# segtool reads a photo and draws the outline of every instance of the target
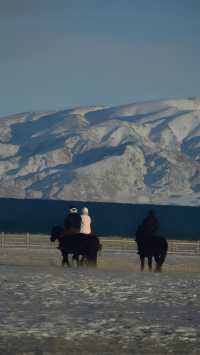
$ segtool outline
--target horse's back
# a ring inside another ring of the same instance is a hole
[[[153,256],[156,254],[166,254],[168,248],[168,244],[165,238],[164,238],[160,236],[153,236],[155,237],[150,237],[142,238],[137,240],[138,249],[138,253],[142,256],[144,257]]]
[[[98,237],[94,235],[95,234],[89,236],[85,234],[81,233],[77,233],[79,234],[69,235],[65,236],[63,239],[63,248],[70,253],[70,252],[74,253],[86,254],[90,253],[94,250],[98,250],[99,244],[100,244],[99,241]]]

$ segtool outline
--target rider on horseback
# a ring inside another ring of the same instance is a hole
[[[150,237],[154,237],[158,234],[160,226],[159,222],[153,210],[150,210],[147,216],[144,220],[142,225],[143,225],[144,234]]]
[[[80,214],[77,212],[72,212],[74,213],[69,213],[67,217],[65,217],[64,222],[64,231],[65,236],[70,235],[70,236],[75,235],[80,233],[81,225],[82,220]]]
[[[159,236],[158,232],[160,227],[159,221],[155,215],[153,210],[150,210],[148,216],[144,220],[142,224],[138,226],[136,233],[136,240],[138,247],[138,253],[140,256],[141,266],[141,270],[145,269],[144,268],[144,263],[146,256],[148,258],[148,262],[149,270],[152,270],[152,258],[154,257],[156,264],[156,270],[161,272],[161,267],[165,259],[167,251],[167,243],[165,239]]]

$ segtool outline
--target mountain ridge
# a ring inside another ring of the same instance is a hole
[[[72,109],[46,112],[29,112],[0,118],[0,197],[53,199],[134,203],[149,203],[191,205],[200,205],[200,99],[196,98],[191,99],[150,101],[112,107],[95,106],[81,107]]]

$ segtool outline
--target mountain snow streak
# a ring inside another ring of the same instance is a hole
[[[38,113],[31,112],[0,118],[0,197],[33,198],[99,201],[196,205],[200,205],[200,99],[174,100],[140,103],[117,107],[90,107],[59,111]]]

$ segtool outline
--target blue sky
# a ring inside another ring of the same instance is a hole
[[[0,116],[23,111],[56,109],[87,105],[118,105],[136,101],[153,100],[165,98],[182,98],[200,95],[200,0],[192,0],[69,0],[0,0]]]

